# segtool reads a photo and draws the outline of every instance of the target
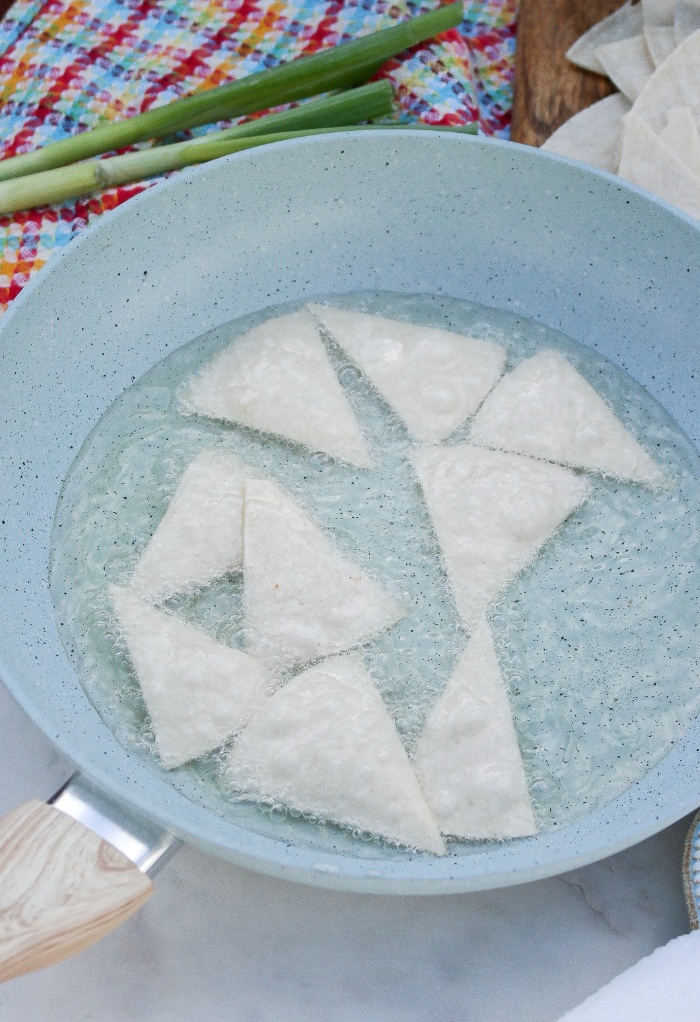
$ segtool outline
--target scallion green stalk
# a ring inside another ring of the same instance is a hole
[[[183,142],[171,144],[168,148],[175,153],[174,146],[183,147],[192,143],[200,144],[213,139],[220,141],[288,131],[297,131],[315,128],[339,127],[377,119],[392,113],[393,87],[389,81],[381,80],[328,97],[312,100],[294,108],[273,114],[269,114],[243,124]]]
[[[0,183],[0,213],[4,214],[65,201],[94,193],[106,188],[131,183],[178,169],[212,160],[250,148],[287,140],[341,131],[353,131],[387,129],[397,130],[418,128],[422,130],[448,131],[471,134],[476,133],[476,125],[449,127],[422,125],[366,125],[318,128],[239,137],[225,137],[229,132],[218,132],[204,138],[176,144],[160,146],[149,150],[89,161],[25,176],[20,178]]]
[[[463,6],[460,0],[389,28],[249,75],[235,82],[200,92],[112,124],[107,124],[25,154],[0,161],[0,181],[64,166],[145,140],[164,137],[179,131],[254,112],[326,92],[357,85],[371,77],[386,60],[415,44],[458,25],[463,17]]]

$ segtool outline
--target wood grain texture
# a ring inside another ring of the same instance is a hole
[[[578,68],[565,59],[565,53],[575,40],[594,24],[622,5],[622,0],[520,0],[518,20],[513,115],[511,134],[512,140],[539,147],[557,127],[576,113],[616,90],[607,78]]]
[[[125,856],[84,826],[53,807],[39,801],[29,801],[0,820],[0,982],[60,961],[92,944],[110,932],[135,912],[152,893],[153,885]]]

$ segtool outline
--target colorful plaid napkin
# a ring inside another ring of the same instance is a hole
[[[421,4],[406,0],[298,0],[17,0],[0,27],[0,156],[14,155],[109,120],[137,113],[198,89],[215,86],[277,63],[392,24],[396,20],[435,7],[434,1]],[[454,125],[478,119],[482,133],[507,137],[510,115],[517,0],[467,1],[464,23],[432,44],[422,44],[386,65],[380,74],[394,82],[400,107],[397,119]],[[109,190],[89,199],[0,218],[0,312],[56,249],[68,243],[91,220],[150,186],[151,182]]]

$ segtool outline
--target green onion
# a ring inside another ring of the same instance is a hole
[[[218,132],[201,139],[157,147],[149,150],[75,164],[69,167],[45,171],[0,183],[0,213],[3,214],[64,201],[93,193],[107,188],[134,182],[199,163],[207,162],[245,149],[291,139],[341,131],[372,130],[389,128],[393,130],[412,129],[448,131],[471,134],[476,134],[476,125],[444,128],[440,126],[391,124],[385,125],[330,127],[239,137],[225,137],[229,132]]]
[[[179,131],[254,112],[322,93],[359,84],[372,76],[386,60],[415,44],[458,25],[463,18],[463,6],[460,0],[395,26],[247,76],[235,82],[197,93],[116,123],[104,125],[34,151],[0,161],[0,181],[60,167],[146,140],[164,137]]]
[[[105,160],[89,162],[51,170],[0,183],[0,206],[4,202],[3,213],[59,202],[94,192],[112,185],[130,183],[165,173],[202,160],[187,159],[183,163],[180,155],[188,146],[286,131],[345,126],[383,116],[392,112],[393,89],[389,81],[383,80],[328,97],[310,101],[292,109],[264,116],[240,125],[196,139],[126,154]]]
[[[313,100],[291,109],[274,114],[270,114],[227,129],[173,145],[185,146],[193,142],[198,144],[215,138],[219,140],[315,128],[338,127],[376,119],[392,113],[393,87],[389,81],[381,80],[331,96]]]

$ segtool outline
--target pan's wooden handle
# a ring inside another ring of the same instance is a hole
[[[92,944],[110,932],[135,912],[152,893],[153,885],[149,878],[121,853],[82,824],[49,805],[32,799],[0,819],[0,982],[60,961]]]

